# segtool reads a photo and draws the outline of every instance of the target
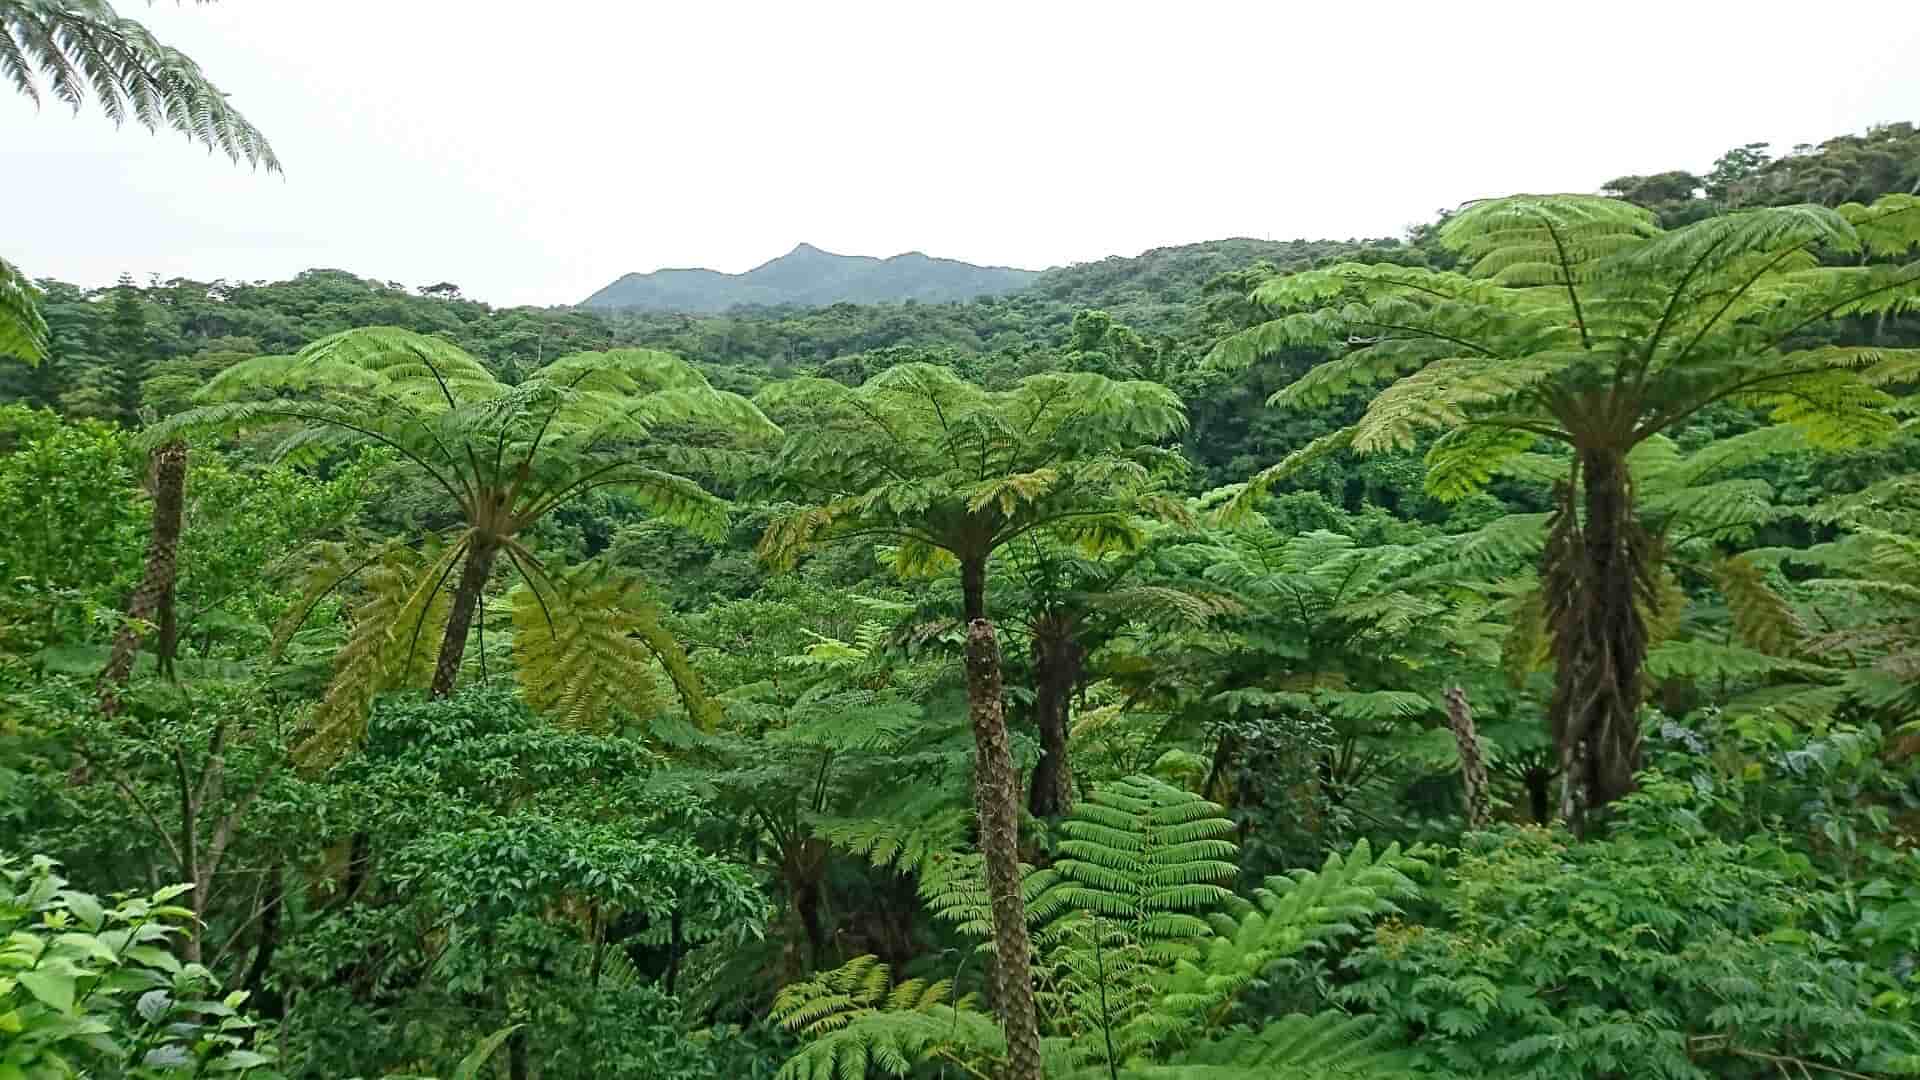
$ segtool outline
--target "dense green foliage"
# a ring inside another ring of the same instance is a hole
[[[446,282],[413,291],[320,269],[283,283],[125,282],[100,290],[0,280],[0,554],[0,1077],[247,1075],[841,1080],[969,1076],[1095,1080],[1920,1076],[1920,315],[1914,129],[1899,124],[1773,159],[1754,144],[1697,173],[1620,178],[1601,196],[1520,196],[1467,206],[1397,242],[1211,242],[1046,272],[1018,291],[962,302],[736,308],[721,314],[488,308]]]

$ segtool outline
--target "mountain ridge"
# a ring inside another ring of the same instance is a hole
[[[711,314],[746,305],[775,306],[781,305],[822,306],[840,302],[871,303],[904,301],[947,302],[1018,291],[1039,277],[1041,271],[999,266],[981,266],[958,260],[933,257],[917,250],[886,257],[836,254],[803,241],[790,251],[736,275],[705,268],[664,268],[648,273],[627,273],[582,301],[579,307],[603,310],[633,310]]]

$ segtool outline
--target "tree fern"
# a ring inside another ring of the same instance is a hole
[[[1663,233],[1639,206],[1596,197],[1523,195],[1469,205],[1440,228],[1439,241],[1464,257],[1465,273],[1348,264],[1268,280],[1252,296],[1273,318],[1220,343],[1214,362],[1234,366],[1282,348],[1304,344],[1340,348],[1342,353],[1275,395],[1273,404],[1305,409],[1384,384],[1356,424],[1321,438],[1256,477],[1225,505],[1235,515],[1307,464],[1337,451],[1409,446],[1423,431],[1439,435],[1427,455],[1429,489],[1446,498],[1476,490],[1506,463],[1546,440],[1572,450],[1560,492],[1562,528],[1546,552],[1559,681],[1551,713],[1556,732],[1584,746],[1582,784],[1592,805],[1602,805],[1630,790],[1638,755],[1637,712],[1645,656],[1650,547],[1638,539],[1643,506],[1631,490],[1626,459],[1636,448],[1722,401],[1757,407],[1815,444],[1846,449],[1885,440],[1895,428],[1884,386],[1901,382],[1917,354],[1866,348],[1801,346],[1804,330],[1838,317],[1920,307],[1920,263],[1822,266],[1819,255],[1905,256],[1920,242],[1920,197],[1892,194],[1869,206],[1796,206],[1732,213]]]
[[[538,591],[553,575],[519,539],[555,509],[599,492],[617,493],[665,520],[715,538],[726,523],[725,505],[682,470],[722,460],[728,447],[694,450],[657,437],[663,427],[700,429],[741,447],[774,437],[779,431],[745,398],[713,389],[696,369],[669,354],[639,348],[563,356],[515,386],[500,382],[477,360],[449,342],[393,327],[347,330],[314,342],[293,355],[259,357],[224,370],[200,394],[216,402],[164,420],[145,436],[156,444],[193,432],[230,432],[277,426],[291,430],[279,447],[280,456],[308,461],[356,444],[384,445],[455,508],[467,525],[444,633],[439,637],[431,690],[435,695],[450,693],[465,657],[466,641],[496,560],[504,559]],[[683,689],[694,684],[677,648],[644,617],[628,623]],[[590,690],[576,685],[569,707],[580,705]]]

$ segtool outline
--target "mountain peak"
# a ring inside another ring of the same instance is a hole
[[[584,300],[582,307],[702,313],[717,313],[739,305],[782,305],[823,306],[841,302],[880,303],[912,300],[931,303],[969,300],[982,295],[998,295],[1024,288],[1039,272],[1001,267],[983,267],[953,260],[931,258],[918,250],[886,259],[832,253],[803,241],[786,254],[738,275],[703,269],[666,269],[647,274],[627,274]]]

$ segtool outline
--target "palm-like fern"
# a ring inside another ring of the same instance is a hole
[[[1115,381],[1089,373],[1035,375],[1007,391],[986,391],[933,364],[903,364],[854,389],[827,379],[794,379],[771,385],[757,400],[791,430],[769,478],[768,489],[807,505],[777,520],[761,539],[761,554],[776,565],[787,565],[818,544],[847,540],[889,541],[899,570],[916,574],[957,564],[962,572],[967,619],[985,617],[985,564],[991,554],[1013,540],[1038,530],[1068,538],[1095,552],[1129,546],[1139,538],[1133,518],[1143,506],[1163,506],[1164,481],[1181,465],[1177,454],[1153,446],[1186,426],[1180,400],[1159,384]]]
[[[142,24],[119,15],[106,0],[0,0],[0,76],[37,105],[45,93],[78,111],[91,95],[116,126],[130,118],[152,132],[164,125],[236,161],[278,172],[281,166],[266,138],[228,102],[226,94],[210,82],[190,58],[157,40]]]
[[[988,392],[935,365],[915,363],[896,366],[856,389],[823,379],[796,379],[768,387],[759,398],[792,432],[770,471],[768,488],[805,505],[773,522],[761,539],[759,553],[775,565],[788,566],[817,544],[850,540],[891,542],[897,570],[923,574],[958,566],[968,630],[966,665],[970,715],[975,735],[976,817],[995,910],[997,1007],[1007,1022],[1013,1080],[1038,1080],[1040,1064],[1016,846],[1019,795],[1006,732],[998,639],[986,616],[986,572],[995,551],[1025,535],[1042,532],[1073,541],[1092,553],[1135,546],[1140,538],[1131,523],[1141,511],[1172,505],[1161,486],[1182,464],[1178,453],[1154,445],[1186,426],[1179,398],[1155,383],[1113,381],[1091,374],[1031,376],[1008,391]]]
[[[518,537],[556,509],[598,491],[617,492],[659,516],[713,538],[726,522],[724,504],[688,475],[737,466],[739,456],[724,446],[695,448],[661,438],[664,429],[699,427],[728,440],[760,440],[778,433],[757,408],[740,396],[713,389],[696,369],[669,354],[635,349],[575,354],[556,361],[516,386],[502,384],[479,361],[448,342],[395,328],[366,328],[325,337],[291,356],[264,356],[229,368],[202,390],[202,398],[219,401],[170,418],[148,431],[147,438],[157,444],[193,431],[234,431],[288,424],[280,455],[306,460],[355,444],[377,444],[393,451],[458,510],[466,527],[453,544],[458,557],[433,584],[437,592],[460,566],[431,682],[436,696],[452,691],[478,604],[496,559],[503,555],[540,595],[557,587],[552,575]]]
[[[1274,404],[1307,408],[1385,383],[1358,423],[1311,444],[1253,479],[1232,508],[1239,510],[1307,463],[1339,448],[1411,447],[1421,432],[1442,432],[1428,455],[1430,491],[1452,497],[1479,488],[1498,465],[1543,439],[1568,445],[1574,454],[1546,554],[1557,683],[1551,719],[1564,758],[1584,757],[1579,780],[1591,805],[1603,805],[1630,790],[1638,753],[1637,709],[1648,639],[1645,611],[1658,603],[1626,457],[1637,446],[1724,400],[1762,408],[1822,444],[1847,448],[1886,438],[1893,428],[1882,386],[1910,379],[1920,353],[1849,346],[1803,346],[1806,332],[1836,317],[1903,311],[1920,305],[1920,264],[1822,266],[1821,255],[1902,255],[1920,242],[1920,197],[1890,194],[1870,206],[1796,206],[1728,214],[1663,234],[1644,210],[1623,202],[1583,196],[1519,196],[1471,205],[1442,227],[1439,239],[1468,260],[1464,274],[1384,265],[1344,265],[1267,281],[1253,295],[1275,318],[1220,343],[1216,359],[1237,364],[1291,345],[1345,345],[1345,352],[1275,395]]]

